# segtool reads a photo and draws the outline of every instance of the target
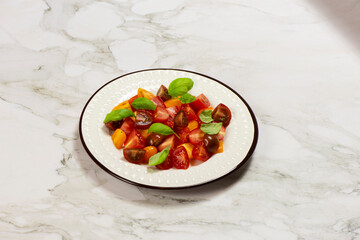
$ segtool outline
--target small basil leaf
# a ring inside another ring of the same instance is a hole
[[[214,123],[202,124],[200,128],[203,132],[211,135],[216,134],[218,134],[221,128],[222,124],[222,122],[218,123]]]
[[[199,117],[202,122],[209,123],[213,121],[212,114],[212,110],[205,110],[201,112],[199,116]]]
[[[131,104],[133,108],[138,109],[143,109],[154,110],[156,109],[156,105],[150,100],[146,98],[140,97],[138,98],[136,98]]]
[[[168,90],[169,95],[170,95],[173,97],[181,96],[188,92],[191,88],[192,89],[194,82],[189,78],[180,78],[173,80],[170,84]]]
[[[158,165],[164,162],[166,159],[170,151],[170,145],[167,146],[167,147],[160,152],[150,157],[149,161],[149,165],[152,166]]]
[[[127,109],[117,109],[119,110],[114,110],[107,114],[103,123],[106,123],[112,121],[118,121],[123,119],[127,117],[135,117],[134,113],[131,110]]]
[[[196,98],[192,95],[188,93],[185,93],[185,94],[181,96],[179,100],[184,104],[190,103],[194,101],[195,101]]]
[[[168,135],[175,134],[179,139],[179,136],[168,126],[164,124],[160,123],[153,123],[148,130],[148,133],[153,132],[164,135]]]

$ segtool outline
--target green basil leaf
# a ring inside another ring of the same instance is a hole
[[[168,145],[167,147],[160,152],[150,157],[149,161],[149,165],[152,166],[158,165],[164,162],[166,159],[170,151],[170,146],[172,145]]]
[[[188,93],[185,93],[185,94],[181,96],[179,100],[184,104],[190,103],[194,101],[195,101],[196,98],[192,95]]]
[[[156,105],[150,100],[146,98],[142,98],[144,97],[140,98],[136,98],[131,104],[133,108],[138,109],[143,109],[154,110],[156,109]]]
[[[180,78],[173,80],[170,84],[168,90],[169,95],[170,95],[173,97],[181,96],[188,92],[188,91],[192,89],[194,82],[189,78]]]
[[[212,114],[212,110],[205,110],[201,112],[199,116],[199,117],[202,122],[209,123],[213,121]]]
[[[103,123],[106,123],[112,121],[118,121],[123,119],[127,117],[135,117],[134,113],[131,110],[127,109],[117,109],[119,110],[114,110],[107,114]]]
[[[203,132],[209,134],[213,135],[214,134],[218,134],[221,128],[222,124],[222,122],[218,123],[212,123],[202,124],[200,128]]]
[[[164,124],[160,123],[153,123],[148,130],[148,133],[153,132],[164,135],[168,135],[175,134],[179,139],[179,136],[168,126]]]

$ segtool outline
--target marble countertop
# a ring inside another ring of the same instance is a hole
[[[0,142],[2,146],[0,153],[0,239],[72,239],[254,239],[299,240],[326,239],[359,240],[360,235],[360,0],[329,1],[315,0],[262,1],[236,0],[143,0],[107,0],[103,1],[85,0],[1,0],[0,5]],[[251,160],[240,170],[221,180],[205,186],[186,190],[166,191],[138,188],[111,177],[96,165],[86,153],[79,138],[78,127],[80,113],[89,97],[102,85],[119,75],[140,69],[160,67],[185,69],[200,72],[221,80],[239,92],[248,102],[256,114],[260,132],[258,145]]]

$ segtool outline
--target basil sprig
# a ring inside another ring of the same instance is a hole
[[[190,103],[194,101],[195,101],[196,98],[192,95],[188,93],[186,93],[180,97],[179,100],[184,104]]]
[[[172,145],[168,145],[167,147],[160,152],[150,157],[149,161],[149,165],[152,166],[158,165],[164,162],[166,159],[170,151],[170,146]]]
[[[127,109],[117,109],[119,110],[114,110],[107,114],[103,122],[104,123],[106,123],[112,121],[118,121],[123,119],[127,117],[135,117],[134,113],[131,110]]]
[[[156,109],[156,105],[150,100],[146,98],[142,97],[138,97],[140,98],[136,98],[132,103],[131,106],[136,109],[143,109],[154,110]]]
[[[205,123],[209,123],[213,121],[212,114],[212,110],[205,110],[203,111],[199,114],[199,116],[200,120]]]
[[[188,91],[192,89],[194,82],[189,78],[177,78],[170,83],[168,90],[169,95],[170,95],[173,97],[181,96],[188,92]]]
[[[168,126],[164,124],[160,123],[153,123],[148,130],[148,133],[153,132],[164,135],[168,135],[175,134],[179,139],[179,136]]]
[[[218,134],[221,128],[222,124],[222,122],[218,123],[212,123],[202,124],[200,128],[203,132],[211,135],[216,134]]]

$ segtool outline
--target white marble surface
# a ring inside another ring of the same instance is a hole
[[[1,0],[0,5],[0,142],[2,146],[0,153],[0,239],[206,239],[263,239],[290,240],[331,239],[360,240],[360,0],[289,0],[285,1],[215,0],[147,0],[143,1],[109,0],[104,1],[84,0]],[[156,67],[181,68],[201,72],[221,80],[237,90],[251,105],[257,116],[260,129],[259,143],[251,161],[239,171],[224,179],[204,187],[175,191],[158,191],[134,187],[109,176],[92,162],[81,145],[78,133],[78,121],[83,106],[95,90],[114,77],[135,70]]]

